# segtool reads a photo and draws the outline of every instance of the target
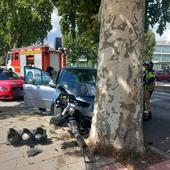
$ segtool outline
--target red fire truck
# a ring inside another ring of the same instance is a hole
[[[52,66],[57,72],[61,67],[66,66],[66,55],[64,52],[56,50],[50,49],[49,46],[45,45],[41,45],[39,46],[31,46],[23,48],[12,49],[12,50],[8,52],[8,56],[6,62],[6,66],[8,69],[10,68],[16,73],[20,76],[24,76],[24,66],[31,66],[39,68],[45,71],[46,71],[49,66]]]

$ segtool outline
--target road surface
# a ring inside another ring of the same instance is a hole
[[[152,110],[153,114],[153,119],[148,121],[144,121],[143,125],[144,135],[145,142],[148,142],[154,144],[152,145],[159,149],[170,154],[170,93],[166,92],[161,92],[155,91],[153,94],[151,101]]]

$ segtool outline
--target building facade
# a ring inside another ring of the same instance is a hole
[[[155,48],[152,61],[153,61],[154,65],[154,69],[170,69],[170,42],[157,42]]]

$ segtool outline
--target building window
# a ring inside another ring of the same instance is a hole
[[[161,54],[162,50],[162,46],[156,45],[155,48],[155,52],[160,52]]]
[[[162,60],[162,56],[158,54],[154,54],[153,59],[153,61],[161,61]]]
[[[170,47],[168,46],[164,46],[163,51],[161,52],[166,53],[170,53]]]
[[[162,56],[162,61],[165,61],[170,62],[170,55],[166,55]]]

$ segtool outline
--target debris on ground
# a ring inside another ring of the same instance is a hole
[[[9,128],[8,132],[7,133],[7,144],[17,145],[18,144],[25,144],[45,142],[47,141],[47,138],[46,129],[44,129],[40,127],[39,127],[35,129],[30,129],[32,130],[25,128],[22,129],[24,130],[18,130],[13,128]]]
[[[9,128],[8,132],[7,133],[7,144],[19,144],[22,139],[21,138],[21,134],[22,132],[13,128]]]
[[[29,157],[30,157],[33,156],[31,157],[35,156],[40,153],[44,151],[42,149],[34,148],[29,148],[31,149],[27,151],[28,158]]]

